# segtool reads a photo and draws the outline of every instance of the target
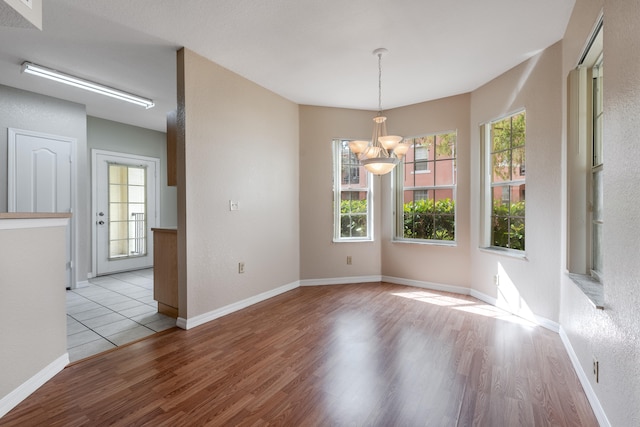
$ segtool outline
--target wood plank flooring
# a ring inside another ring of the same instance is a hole
[[[174,329],[69,366],[0,420],[1,426],[205,426],[268,426],[598,426],[597,422],[558,335],[469,297],[384,283],[363,284],[299,288],[188,331]]]

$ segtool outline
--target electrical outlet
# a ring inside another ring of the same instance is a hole
[[[352,256],[347,256],[347,260],[346,261],[347,265],[352,265]]]
[[[238,265],[238,273],[241,274],[245,272],[245,263],[243,262],[239,262]]]
[[[229,207],[230,211],[235,211],[239,210],[239,202],[237,201],[229,200]]]
[[[593,358],[593,374],[595,378],[596,383],[600,382],[599,381],[599,362],[595,356]]]

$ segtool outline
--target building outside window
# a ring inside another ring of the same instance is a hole
[[[372,224],[372,189],[368,173],[359,163],[357,156],[349,150],[349,140],[339,139],[333,141],[334,175],[334,241],[338,242],[345,241],[373,241]]]
[[[455,237],[456,163],[456,131],[434,134],[406,139],[411,147],[402,161],[395,169],[395,214],[396,221],[394,241],[431,242],[455,242]]]
[[[522,251],[525,251],[525,150],[525,111],[491,122],[483,127],[482,131],[484,135],[483,142],[484,148],[483,165],[485,180],[484,215],[485,233],[484,246]]]

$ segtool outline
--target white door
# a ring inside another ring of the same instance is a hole
[[[151,267],[153,263],[153,236],[151,229],[157,225],[158,200],[157,195],[159,189],[156,175],[159,165],[159,159],[97,150],[93,150],[94,226],[95,257],[94,264],[94,273],[100,275]]]
[[[10,128],[8,132],[8,211],[13,212],[48,212],[68,213],[72,212],[73,200],[73,183],[74,175],[72,165],[72,160],[75,155],[75,149],[76,139]],[[67,228],[66,261],[66,280],[65,287],[75,287],[72,278],[73,231],[75,222],[73,216]]]

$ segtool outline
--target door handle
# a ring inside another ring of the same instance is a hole
[[[99,225],[104,225],[104,221],[101,220],[99,221],[98,222]]]

